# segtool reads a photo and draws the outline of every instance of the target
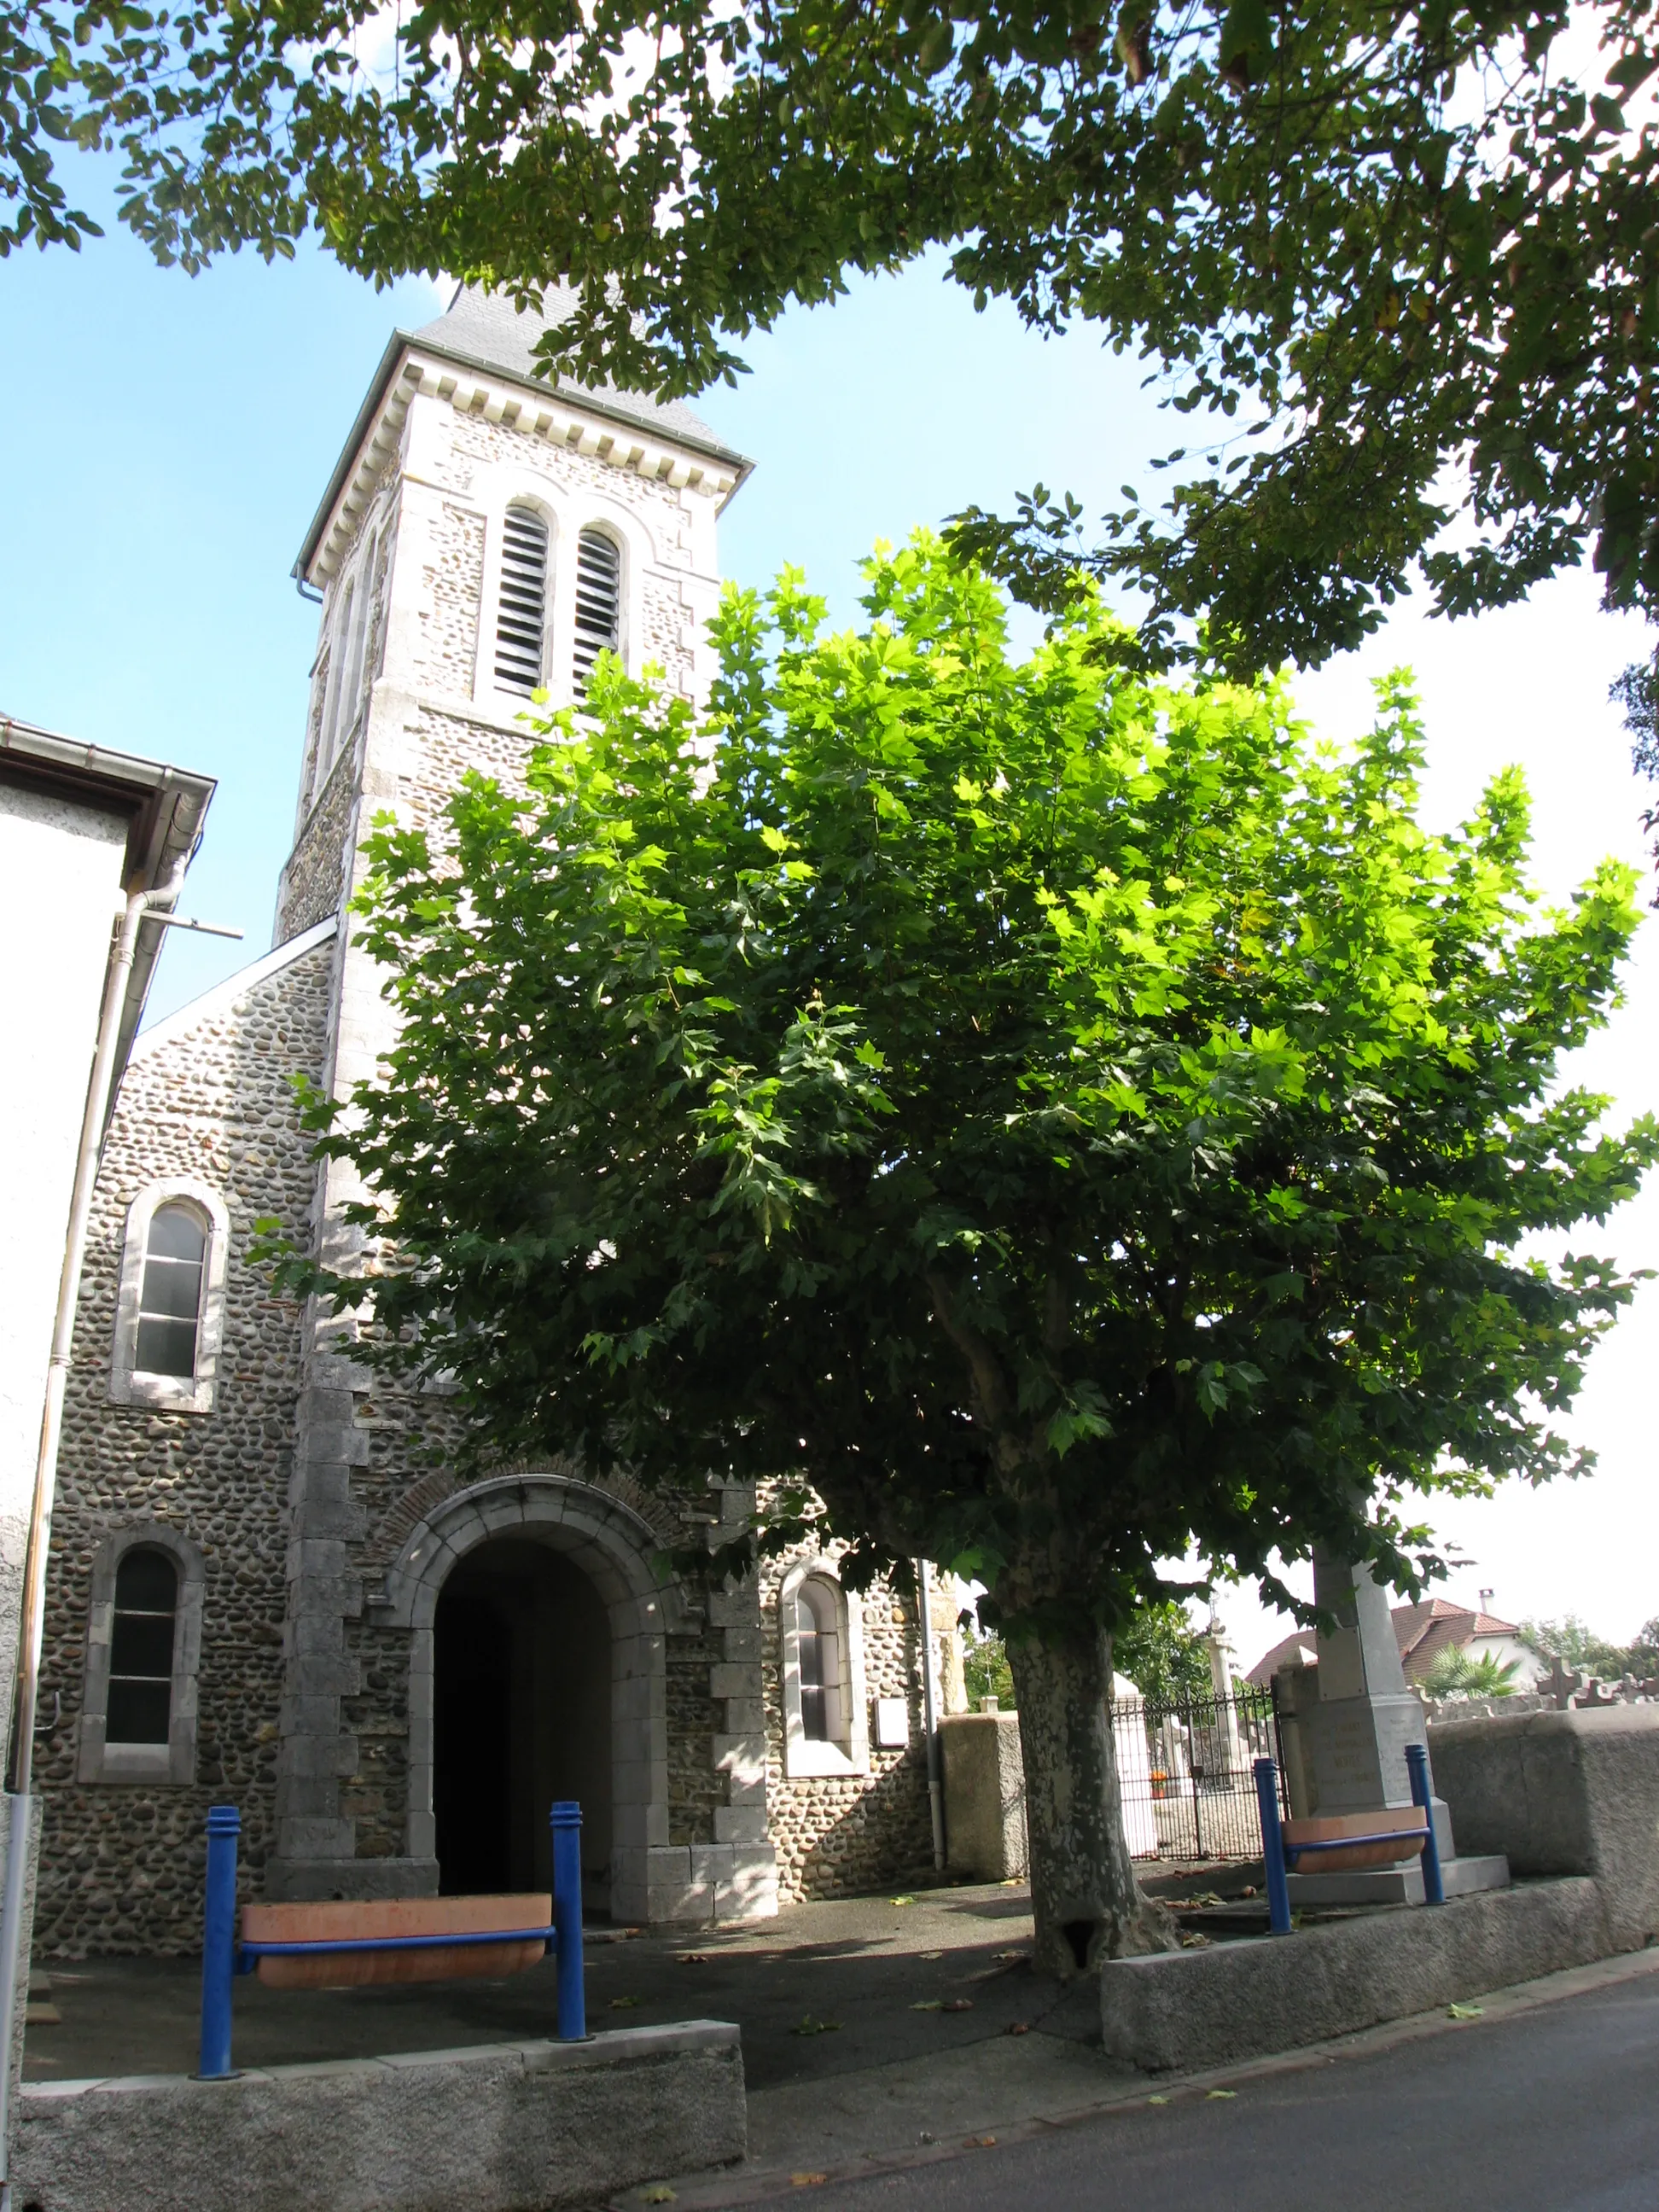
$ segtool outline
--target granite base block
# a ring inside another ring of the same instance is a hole
[[[12,2166],[15,2203],[46,2212],[103,2212],[143,2205],[148,2212],[538,2212],[592,2204],[647,2179],[735,2161],[746,2149],[746,2112],[739,2031],[731,2024],[699,2021],[601,2034],[581,2045],[541,2041],[248,2071],[232,2081],[205,2083],[184,2076],[137,2076],[25,2087]]]
[[[1394,1904],[1419,1905],[1425,1903],[1425,1885],[1420,1861],[1397,1867],[1328,1874],[1292,1874],[1286,1878],[1291,1909],[1326,1905]],[[1442,1861],[1443,1891],[1447,1898],[1508,1887],[1510,1877],[1507,1858],[1499,1855],[1463,1856]]]
[[[1475,1996],[1498,1988],[1589,1962],[1608,1954],[1601,1900],[1594,1881],[1576,1877],[1455,1898],[1441,1907],[1389,1911],[1269,1937],[1104,1964],[1100,1975],[1103,2046],[1108,2056],[1153,2070],[1200,2068],[1295,2048]]]

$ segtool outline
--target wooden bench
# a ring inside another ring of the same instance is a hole
[[[1291,1871],[1346,1872],[1394,1867],[1421,1856],[1428,1839],[1428,1816],[1424,1808],[1415,1805],[1283,1820],[1281,1829],[1285,1858]],[[1305,1850],[1311,1863],[1306,1869],[1298,1869],[1297,1860]]]
[[[1433,1826],[1426,1747],[1408,1744],[1405,1753],[1413,1801],[1411,1806],[1285,1820],[1281,1816],[1277,1766],[1265,1756],[1254,1760],[1271,1930],[1273,1935],[1290,1935],[1292,1926],[1286,1874],[1301,1859],[1311,1860],[1319,1871],[1360,1871],[1396,1866],[1421,1856],[1425,1902],[1432,1906],[1444,1904],[1443,1881]]]
[[[561,2041],[587,2040],[583,1978],[580,1805],[562,1800],[550,1808],[554,1888],[550,1893],[247,1905],[237,1931],[237,1864],[240,1814],[234,1806],[216,1806],[208,1812],[199,2080],[228,2081],[237,2077],[232,2057],[232,1988],[238,1975],[254,1973],[272,1987],[318,1989],[498,1975],[523,1969],[550,1954],[556,1959],[557,2032]]]

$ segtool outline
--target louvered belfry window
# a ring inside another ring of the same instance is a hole
[[[549,534],[546,520],[532,508],[514,504],[506,510],[495,640],[495,676],[497,687],[528,697],[543,682],[543,643],[546,620]]]
[[[599,530],[585,530],[578,540],[575,627],[573,655],[573,690],[577,699],[584,696],[593,663],[600,652],[620,650],[621,554],[614,540]]]

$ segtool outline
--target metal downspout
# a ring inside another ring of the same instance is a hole
[[[933,1862],[936,1871],[942,1871],[947,1863],[939,1736],[937,1670],[931,1609],[931,1577],[927,1560],[916,1560],[921,1607],[925,1726],[927,1743],[928,1790]],[[0,2212],[8,2210],[0,2204]]]

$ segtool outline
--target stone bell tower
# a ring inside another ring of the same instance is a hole
[[[520,717],[538,685],[558,704],[577,700],[594,653],[609,647],[634,670],[653,661],[687,696],[703,696],[713,672],[703,629],[719,593],[716,520],[750,466],[683,406],[538,380],[532,358],[544,319],[465,289],[441,319],[389,343],[306,539],[295,573],[321,609],[295,842],[277,894],[277,942],[340,913],[325,1083],[337,1097],[374,1073],[392,1033],[377,969],[354,941],[347,908],[363,867],[357,851],[376,815],[429,820],[468,769],[516,779],[532,740]],[[354,1355],[352,1322],[307,1314],[292,1475],[275,1847],[266,1893],[290,1897],[420,1893],[438,1885],[432,1807],[432,1639],[414,1559],[441,1510],[460,1512],[413,1448],[443,1409],[400,1401]],[[667,1610],[629,1561],[658,1540],[639,1508],[553,1474],[538,1477],[534,1512],[595,1523],[565,1543],[609,1607],[618,1657],[612,1685],[617,1801],[610,1809],[612,1908],[631,1917],[714,1917],[714,1895],[683,1913],[669,1893],[690,1863],[672,1850],[657,1775],[664,1763],[660,1647]],[[709,1840],[727,1847],[717,1876],[763,1911],[775,1887],[764,1808],[730,1778],[764,1771],[759,1661],[744,1623],[732,1624],[732,1655],[711,1650],[708,1678],[730,1710],[710,1714],[725,1758]],[[340,1217],[359,1188],[337,1162],[319,1170],[313,1221],[322,1255],[349,1261],[355,1236]],[[733,1492],[724,1510],[735,1522],[748,1500]]]

